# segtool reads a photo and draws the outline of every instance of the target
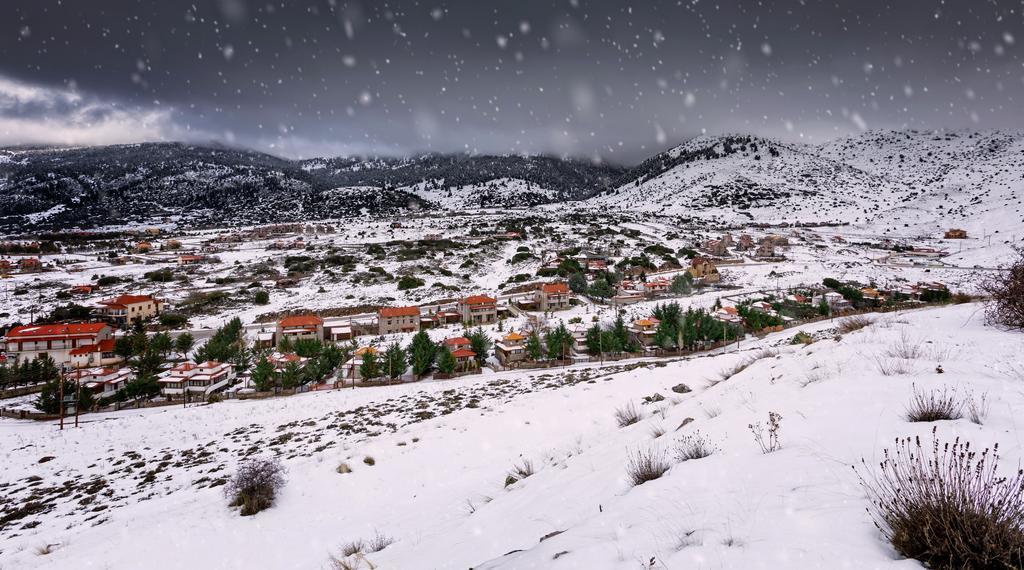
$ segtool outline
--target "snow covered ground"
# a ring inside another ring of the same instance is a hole
[[[876,461],[897,436],[928,435],[935,426],[943,439],[959,436],[982,448],[999,442],[1005,468],[1014,468],[1024,454],[1014,411],[1024,404],[1024,336],[984,326],[980,305],[972,304],[878,316],[872,326],[838,337],[829,321],[805,328],[820,339],[811,345],[789,346],[793,330],[742,343],[720,354],[683,360],[581,367],[569,370],[504,373],[393,387],[313,393],[269,401],[229,402],[186,409],[168,408],[90,416],[82,429],[59,431],[51,424],[0,420],[5,500],[28,504],[34,488],[45,506],[0,529],[0,566],[7,568],[324,568],[345,543],[382,533],[395,542],[367,558],[378,568],[913,568],[917,563],[898,560],[866,515],[867,500],[851,465]],[[274,507],[253,517],[238,517],[213,481],[231,474],[244,456],[281,456],[289,478]],[[949,387],[965,398],[986,395],[991,411],[980,426],[966,420],[910,424],[903,415],[916,385],[921,390]],[[710,457],[675,464],[662,478],[631,488],[625,470],[631,452],[655,448],[670,456],[681,438],[699,432],[718,448]],[[769,412],[781,413],[781,450],[763,455],[747,425],[767,421]],[[900,343],[918,347],[919,355],[903,360],[907,373],[887,376],[881,372]],[[622,429],[615,423],[615,410],[631,403],[643,411],[642,421]],[[505,488],[506,472],[527,460],[537,473]],[[718,383],[722,371],[756,355],[761,357],[730,378]],[[683,395],[671,390],[682,382],[693,390]],[[354,470],[346,475],[335,470],[343,461]],[[664,401],[642,403],[657,392]]]

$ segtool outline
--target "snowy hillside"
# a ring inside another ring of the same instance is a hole
[[[696,138],[651,159],[633,171],[618,189],[588,201],[592,206],[636,209],[731,222],[830,222],[871,223],[881,229],[901,229],[907,224],[905,232],[933,234],[942,228],[963,227],[973,234],[1024,232],[1024,137],[1019,133],[929,133],[913,131],[872,131],[816,146],[788,144],[770,140],[740,136]]]
[[[1012,430],[1024,397],[1014,386],[1024,380],[1020,335],[983,326],[976,304],[881,316],[867,328],[838,337],[828,321],[804,329],[820,339],[811,345],[789,345],[793,330],[729,348],[726,354],[668,362],[586,366],[567,371],[516,372],[382,388],[313,393],[284,399],[90,416],[82,429],[57,432],[51,424],[15,423],[0,432],[5,451],[4,500],[26,507],[17,519],[5,521],[0,565],[6,568],[134,568],[144,558],[148,568],[328,568],[329,556],[341,557],[344,544],[383,535],[395,542],[365,557],[377,568],[608,568],[915,568],[917,563],[898,560],[865,513],[868,502],[851,466],[863,459],[873,465],[897,436],[918,435],[926,439],[935,426],[941,439],[963,438],[982,448],[998,442],[1004,468],[1013,468],[1024,456]],[[275,506],[251,518],[228,509],[219,481],[233,473],[241,457],[281,456],[289,479]],[[986,396],[991,409],[980,425],[964,420],[909,424],[904,413],[916,386],[924,390],[951,388],[962,398]],[[632,487],[626,477],[631,455],[652,449],[672,466],[660,479]],[[781,414],[781,450],[762,454],[748,425],[765,423],[770,411]],[[683,441],[701,436],[714,451],[709,457],[681,462],[673,458]],[[619,428],[614,413],[629,404],[643,412],[639,423]],[[535,473],[506,486],[507,472],[529,461]],[[723,371],[748,365],[723,381]],[[900,344],[916,349],[895,355]],[[672,391],[683,382],[692,392]],[[645,404],[656,393],[666,399]],[[337,472],[343,462],[352,473]]]

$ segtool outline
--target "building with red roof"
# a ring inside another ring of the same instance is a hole
[[[281,318],[278,322],[276,338],[278,343],[282,342],[286,338],[293,342],[302,339],[307,339],[324,340],[324,324],[322,319],[318,315],[309,314],[307,315],[298,315]]]
[[[493,323],[497,321],[497,300],[486,295],[473,295],[460,300],[457,305],[457,309],[461,316],[461,321],[467,325],[480,325]]]
[[[164,302],[149,295],[122,295],[98,302],[97,316],[121,326],[125,326],[138,320],[143,321],[159,315]]]
[[[71,366],[72,358],[72,350],[92,345],[97,345],[101,341],[113,338],[113,330],[108,323],[60,323],[56,324],[22,326],[11,329],[2,340],[9,359],[16,363],[26,360],[31,360],[43,356],[48,356],[59,366]]]
[[[535,302],[538,310],[545,311],[552,311],[566,309],[570,306],[571,293],[566,283],[560,282],[542,284],[535,293]]]
[[[381,335],[397,333],[402,333],[415,332],[419,330],[421,313],[419,307],[415,306],[409,306],[405,307],[383,307],[378,310],[378,330]]]

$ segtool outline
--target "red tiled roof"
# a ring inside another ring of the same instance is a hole
[[[444,344],[448,346],[466,345],[470,344],[469,338],[464,337],[453,337],[455,338],[444,339]]]
[[[452,356],[456,358],[461,358],[474,357],[477,355],[474,351],[467,349],[459,349],[452,352]]]
[[[490,297],[485,295],[474,295],[464,298],[462,301],[463,304],[471,305],[492,304],[496,303],[496,299]]]
[[[315,315],[301,315],[282,318],[278,323],[280,327],[293,327],[316,326],[322,325],[323,323],[322,319]]]
[[[79,355],[88,354],[96,352],[114,352],[115,343],[115,339],[103,339],[99,343],[80,346],[71,350],[69,354],[74,355]]]
[[[384,307],[379,310],[379,316],[382,317],[420,316],[420,308],[416,306],[410,306],[408,307]]]
[[[122,306],[150,302],[156,300],[150,295],[121,295],[111,299],[100,301],[99,304],[109,306]]]
[[[568,294],[569,290],[566,283],[551,283],[542,285],[542,291],[547,294]]]
[[[108,326],[104,323],[80,323],[74,324],[31,325],[16,327],[10,330],[7,334],[8,339],[15,338],[47,336],[95,335],[99,333]]]

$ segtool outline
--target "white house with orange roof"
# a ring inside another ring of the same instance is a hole
[[[378,330],[381,335],[397,333],[402,333],[415,332],[419,330],[421,313],[419,307],[415,306],[410,306],[406,307],[383,307],[378,310]]]
[[[293,342],[302,339],[309,339],[322,340],[324,337],[323,330],[324,324],[322,319],[318,316],[310,314],[311,315],[299,315],[286,317],[279,320],[276,333],[276,340],[279,344],[286,338]]]
[[[487,324],[493,323],[497,321],[497,300],[487,295],[474,295],[463,298],[459,301],[457,306],[463,323],[467,326]]]
[[[125,326],[132,323],[137,319],[143,321],[159,315],[164,302],[149,295],[121,295],[116,297],[98,302],[97,316],[103,319],[108,320],[120,326]]]
[[[379,357],[378,350],[372,346],[365,346],[356,350],[351,358],[341,366],[341,378],[354,379],[360,376],[360,369],[365,358],[369,355]]]
[[[525,344],[526,336],[515,331],[511,331],[503,337],[499,342],[495,343],[495,354],[499,361],[504,366],[509,366],[526,359]]]
[[[187,391],[191,395],[207,395],[227,387],[235,377],[235,369],[231,364],[212,361],[207,361],[199,364],[188,362],[182,363],[161,374],[157,379],[161,386],[161,393],[168,396],[181,395]]]
[[[542,311],[551,311],[568,309],[570,305],[571,293],[566,283],[546,283],[541,285],[535,294],[535,303],[538,309]]]
[[[75,369],[94,367],[108,367],[120,364],[124,361],[120,356],[115,353],[115,339],[110,338],[101,340],[94,344],[83,345],[73,349],[70,352],[70,366]]]
[[[645,348],[653,345],[656,332],[660,321],[653,317],[645,317],[633,321],[627,328],[634,340]]]
[[[33,360],[42,356],[48,356],[59,366],[70,366],[72,361],[71,351],[80,347],[95,345],[101,341],[113,338],[113,330],[108,323],[85,323],[63,324],[56,324],[23,326],[12,328],[2,340],[9,361],[16,363],[26,360]]]

